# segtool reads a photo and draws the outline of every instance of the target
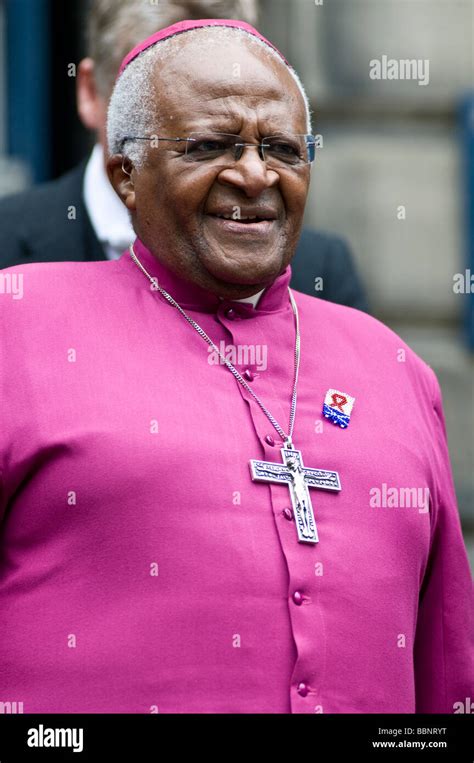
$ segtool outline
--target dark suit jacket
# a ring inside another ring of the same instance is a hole
[[[78,166],[58,179],[32,188],[18,194],[0,199],[0,268],[37,261],[79,261],[102,260],[106,257],[91,225],[82,197],[83,183],[86,160]],[[367,301],[348,246],[343,240],[333,235],[305,228],[302,233],[292,265],[292,287],[301,292],[368,311]],[[318,277],[322,279],[323,290],[315,290],[315,281]],[[75,210],[75,219],[71,219],[70,208]]]

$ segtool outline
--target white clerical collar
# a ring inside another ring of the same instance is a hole
[[[120,256],[123,252],[134,240],[135,236],[127,209],[118,197],[110,183],[105,169],[103,147],[96,143],[86,167],[84,179],[83,196],[86,209],[96,236],[104,248],[106,254],[109,259],[114,259]]]
[[[255,309],[259,300],[265,290],[264,289],[259,292],[249,297],[237,300],[233,300],[233,301],[245,303],[251,303]]]

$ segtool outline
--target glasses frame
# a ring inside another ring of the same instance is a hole
[[[148,136],[127,136],[122,139],[120,147],[121,152],[126,142],[138,140],[154,140],[170,142],[185,142],[188,144],[196,140],[191,136],[200,134],[205,135],[207,134],[197,131],[192,133],[187,137],[178,137],[172,138],[158,135]],[[303,137],[305,141],[307,153],[307,160],[298,165],[286,165],[282,162],[282,169],[295,169],[310,164],[315,160],[316,148],[316,139],[314,135],[304,133],[302,134],[292,134],[293,137]],[[262,138],[260,143],[236,143],[234,146],[234,162],[239,161],[246,147],[250,147],[257,148],[260,157],[262,161],[266,162],[264,151],[267,147],[264,142],[281,135],[280,133]],[[241,136],[214,131],[209,132],[216,135],[238,138]]]

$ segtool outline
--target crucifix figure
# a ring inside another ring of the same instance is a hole
[[[298,542],[303,543],[315,544],[319,540],[308,488],[310,487],[336,491],[341,491],[341,486],[338,472],[304,467],[301,452],[290,447],[283,447],[281,451],[283,464],[257,460],[250,460],[251,480],[260,482],[283,483],[287,484],[289,488],[296,524],[298,536]]]

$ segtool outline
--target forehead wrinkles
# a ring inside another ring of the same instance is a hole
[[[262,116],[283,115],[291,116],[294,105],[294,100],[280,93],[266,96],[232,93],[205,97],[194,93],[192,99],[181,105],[180,111],[186,116],[191,112],[226,117],[239,116],[251,118],[257,114]]]
[[[282,116],[292,122],[303,120],[303,131],[306,123],[305,105],[299,91],[290,74],[290,88],[278,80],[275,73],[270,71],[268,79],[262,78],[259,71],[246,81],[239,78],[216,76],[216,70],[213,65],[211,78],[200,68],[190,73],[182,69],[171,69],[166,72],[160,71],[154,81],[155,99],[159,119],[166,121],[171,118],[186,120],[193,115],[202,115],[244,118]]]
[[[195,100],[187,99],[185,103],[178,103],[176,108],[171,110],[163,109],[161,113],[161,124],[175,125],[182,129],[199,129],[201,125],[207,129],[212,128],[227,132],[239,134],[242,129],[255,129],[262,134],[270,134],[267,130],[274,131],[287,130],[295,132],[305,132],[305,118],[304,109],[300,113],[288,99],[281,96],[277,99],[269,97],[252,97],[236,94],[202,99],[195,95]]]
[[[247,98],[243,104],[242,99],[233,97],[226,99],[213,99],[214,107],[204,103],[199,107],[185,113],[180,121],[184,129],[189,127],[199,129],[201,125],[207,129],[213,128],[224,132],[228,131],[238,135],[243,130],[255,131],[261,135],[283,130],[297,131],[298,125],[290,109],[285,108],[284,103],[278,103],[270,99],[256,99],[253,105],[249,104]]]

